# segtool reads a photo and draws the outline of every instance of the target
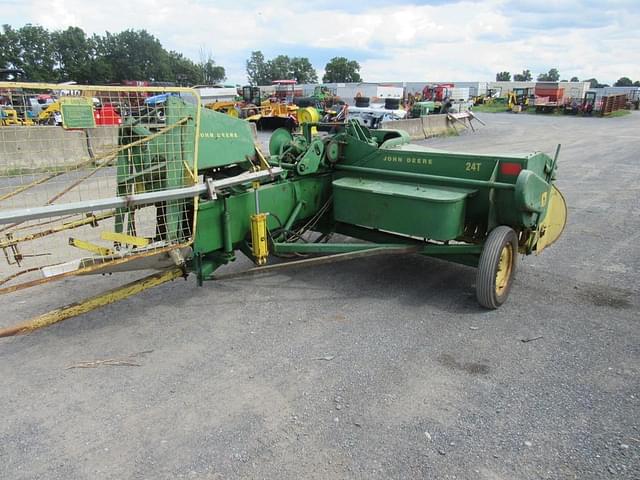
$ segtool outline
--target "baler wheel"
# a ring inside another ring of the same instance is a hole
[[[480,257],[476,281],[476,292],[478,302],[484,307],[490,309],[496,309],[506,301],[512,285],[517,262],[518,244],[517,236],[514,230],[506,226],[499,226],[490,232]]]

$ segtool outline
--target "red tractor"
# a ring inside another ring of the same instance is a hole
[[[444,84],[429,85],[425,86],[422,92],[422,101],[432,101],[441,102],[451,95],[451,90],[455,85],[451,83],[442,83]]]

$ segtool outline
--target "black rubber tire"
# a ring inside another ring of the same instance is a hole
[[[370,98],[368,97],[356,97],[355,100],[355,106],[358,107],[369,107],[370,103]]]
[[[293,103],[299,107],[304,107],[315,106],[316,102],[315,103],[315,99],[308,97],[296,97],[298,98],[294,98]]]
[[[385,99],[385,109],[392,110],[396,110],[400,108],[400,99],[394,98],[389,98]]]
[[[511,289],[515,275],[517,265],[518,245],[518,241],[517,236],[514,230],[507,226],[500,226],[491,231],[486,241],[480,257],[477,273],[476,282],[476,293],[477,299],[480,305],[488,309],[495,309],[502,305],[507,299]],[[503,293],[499,296],[496,292],[496,275],[502,250],[510,242],[512,246],[512,265],[511,274],[507,281],[506,287]]]
[[[290,117],[288,118],[287,118],[284,124],[284,128],[285,128],[291,132],[297,128],[297,124],[296,120]]]

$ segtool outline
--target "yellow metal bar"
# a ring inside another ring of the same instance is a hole
[[[255,145],[256,153],[263,170],[267,170],[271,169],[271,166],[266,159],[259,145],[256,143]]]
[[[191,179],[193,184],[195,185],[196,184],[198,179],[197,178],[195,174],[188,165],[186,161],[183,160],[183,165],[188,175]]]
[[[69,318],[89,312],[96,309],[126,298],[185,275],[183,271],[179,268],[175,268],[170,270],[158,273],[110,290],[77,303],[73,303],[49,312],[22,323],[0,330],[0,337],[6,337],[21,334],[29,333],[37,329],[52,325]]]
[[[62,224],[62,225],[21,237],[15,238],[10,238],[6,240],[0,241],[0,248],[4,248],[24,242],[40,238],[66,230],[74,229],[89,224],[97,224],[97,222],[115,215],[115,211],[110,211],[100,214],[95,214],[83,219]]]
[[[25,270],[21,270],[1,279],[0,280],[0,285],[2,285],[22,275],[36,271],[40,270],[41,267],[33,267]]]
[[[102,256],[112,255],[113,251],[111,249],[94,244],[94,243],[70,237],[69,240],[69,245],[73,246],[80,249]]]
[[[138,237],[126,234],[113,232],[114,231],[105,231],[101,233],[101,239],[104,240],[116,242],[123,244],[133,245],[138,247],[142,247],[147,246],[150,242],[148,238]]]
[[[202,103],[198,94],[198,99],[196,111],[195,125],[194,152],[193,170],[191,173],[195,185],[198,180],[198,169],[200,128],[201,122]],[[197,221],[199,197],[195,197],[194,204],[192,238],[195,238],[198,223]]]
[[[0,295],[7,294],[65,278],[72,276],[97,272],[106,268],[126,263],[135,258],[143,258],[159,254],[159,253],[168,252],[190,246],[194,242],[191,240],[182,244],[174,245],[162,248],[114,259],[108,262],[102,263],[93,263],[92,259],[84,261],[81,267],[75,270],[59,274],[49,277],[42,278],[16,285],[0,288]]]
[[[0,82],[0,88],[18,88],[38,90],[38,89],[53,90],[70,90],[95,93],[96,92],[145,92],[166,93],[170,92],[183,93],[187,93],[198,98],[198,104],[200,104],[200,97],[198,91],[191,88],[185,87],[174,87],[142,86],[138,87],[130,86],[113,86],[91,85],[77,85],[79,84],[70,85],[46,83],[12,82]]]
[[[9,192],[2,196],[0,196],[0,202],[8,199],[20,193],[33,187],[48,181],[66,172],[58,172],[51,174],[30,183],[22,186],[13,191]]]
[[[47,204],[53,204],[57,200],[89,178],[99,171],[100,167],[101,168],[109,162],[104,162],[106,163],[98,165],[95,169],[91,171],[86,175],[77,180],[58,193],[48,200]]]

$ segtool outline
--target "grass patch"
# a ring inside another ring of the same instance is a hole
[[[472,110],[473,112],[496,113],[510,112],[505,104],[497,103],[493,103],[491,104],[486,104],[474,106]],[[520,114],[535,114],[545,116],[560,116],[569,115],[564,113],[562,108],[555,109],[551,112],[537,112],[535,107],[530,107],[518,113]],[[604,116],[606,118],[610,118],[623,117],[631,114],[630,110],[623,109],[615,111],[608,115]],[[598,112],[594,112],[592,116],[597,117],[601,116]],[[584,115],[576,115],[580,117]]]
[[[625,110],[619,110],[615,111],[608,115],[607,115],[603,117],[608,118],[623,117],[631,114],[630,110],[623,109]]]
[[[496,113],[508,112],[506,104],[502,103],[490,103],[474,106],[472,110],[473,112]]]

